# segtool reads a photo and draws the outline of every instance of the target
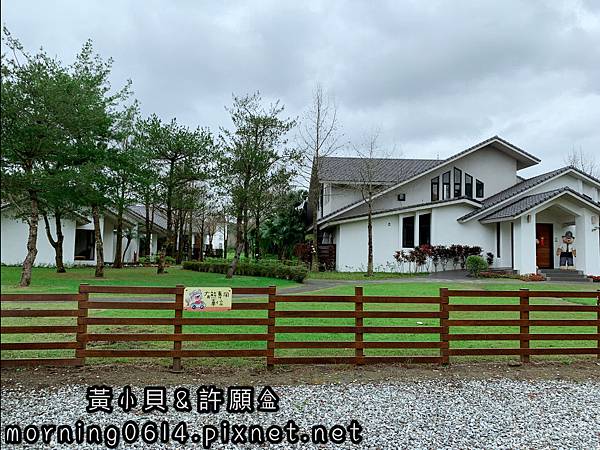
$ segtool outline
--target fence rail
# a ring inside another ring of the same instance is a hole
[[[523,363],[538,355],[595,355],[600,359],[600,291],[530,291],[525,289],[510,291],[460,290],[440,289],[438,296],[365,296],[362,287],[356,287],[354,296],[278,295],[275,287],[249,288],[233,288],[234,300],[231,311],[220,313],[201,312],[183,313],[183,286],[164,287],[94,286],[82,284],[77,294],[1,294],[0,299],[3,305],[0,315],[14,323],[1,326],[2,352],[57,351],[72,351],[71,357],[2,358],[2,367],[44,365],[83,366],[88,358],[170,358],[174,370],[182,369],[182,358],[262,358],[269,368],[277,364],[335,364],[418,363],[449,364],[451,356],[518,356]],[[162,295],[173,299],[119,300],[89,298],[93,294]],[[541,304],[530,300],[542,298],[596,299],[592,304]],[[252,345],[258,348],[184,348],[184,344],[217,343]],[[24,319],[41,319],[70,321],[69,324],[23,324]],[[147,344],[150,348],[117,348],[130,343]],[[26,309],[11,308],[16,302],[26,302]],[[18,336],[31,335],[33,342],[21,342]],[[239,295],[268,297],[239,300]],[[4,342],[7,335],[16,336],[17,342]],[[48,309],[36,309],[46,303],[51,305]],[[510,303],[495,303],[503,299],[512,299]],[[545,348],[531,343],[549,343]],[[503,316],[489,318],[491,313]],[[153,314],[170,315],[156,318]],[[136,326],[143,329],[131,333]],[[396,352],[391,355],[376,352]],[[64,303],[67,307],[54,309]]]

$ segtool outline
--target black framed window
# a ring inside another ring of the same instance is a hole
[[[473,178],[470,174],[465,174],[465,196],[469,198],[473,198]]]
[[[403,248],[414,248],[414,243],[415,219],[414,215],[409,217],[404,217],[402,220],[402,244]]]
[[[484,196],[484,184],[482,181],[478,180],[476,180],[476,197],[479,198],[483,198]]]
[[[462,172],[459,168],[454,168],[454,198],[458,198],[462,196]]]
[[[431,181],[431,201],[438,201],[439,199],[439,175],[438,177],[432,178]]]
[[[419,246],[427,244],[427,245],[431,245],[431,213],[427,214],[419,215]]]
[[[321,213],[323,212],[324,200],[324,184],[320,184],[319,201],[319,206]]]
[[[450,186],[450,178],[451,172],[449,171],[443,174],[442,175],[442,196],[444,200],[449,199],[451,195]]]
[[[497,221],[496,226],[496,257],[500,259],[501,253],[501,223]]]

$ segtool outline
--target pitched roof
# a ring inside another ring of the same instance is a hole
[[[600,208],[600,204],[568,187],[565,187],[523,197],[481,219],[483,221],[494,221],[516,217],[533,208],[563,193],[569,193],[587,202],[594,204]]]
[[[566,166],[561,168],[548,172],[539,175],[522,181],[483,200],[481,208],[475,210],[459,218],[458,221],[465,221],[490,209],[496,205],[519,194],[544,182],[568,171],[571,170],[590,178],[600,183],[600,181],[576,168],[572,166]]]
[[[419,159],[376,159],[376,163],[378,183],[384,186],[373,198],[376,198],[421,175],[425,174],[439,166],[451,163],[459,158],[489,145],[512,156],[518,161],[517,166],[518,170],[541,162],[538,158],[528,153],[496,135],[443,160]],[[363,159],[359,158],[339,158],[331,157],[322,159],[322,166],[319,173],[323,181],[347,183],[360,181],[360,170]],[[320,218],[318,222],[322,223],[344,212],[352,209],[365,201],[360,200],[344,206]]]
[[[142,205],[132,205],[127,208],[129,213],[137,217],[142,220],[142,223],[145,223],[145,207]],[[164,231],[165,231],[167,227],[167,223],[166,218],[162,213],[162,212],[157,209],[154,212],[153,223]]]
[[[373,169],[376,179],[371,181],[381,184],[391,184],[398,183],[443,163],[443,160],[421,159],[407,159],[373,158]],[[320,162],[319,173],[319,179],[325,182],[330,182],[349,183],[361,181],[361,172],[365,164],[365,160],[357,157],[323,157]]]

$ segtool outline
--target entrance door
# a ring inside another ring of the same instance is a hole
[[[553,254],[553,224],[542,224],[536,224],[536,264],[541,269],[552,269],[554,261]]]

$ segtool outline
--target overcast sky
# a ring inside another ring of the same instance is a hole
[[[380,143],[386,152],[406,157],[443,158],[496,134],[543,159],[541,165],[523,172],[527,176],[563,165],[563,154],[574,147],[600,156],[600,1],[508,1],[328,1],[148,1],[2,1],[2,22],[30,51],[40,46],[69,63],[87,38],[92,38],[97,52],[114,58],[113,82],[117,87],[130,77],[144,114],[156,113],[167,120],[173,117],[191,126],[205,126],[214,131],[231,124],[223,106],[230,104],[232,93],[243,94],[259,90],[266,99],[280,98],[290,116],[298,116],[309,105],[314,84],[319,81],[337,100],[340,121],[347,140],[356,142],[376,128],[380,129]]]

